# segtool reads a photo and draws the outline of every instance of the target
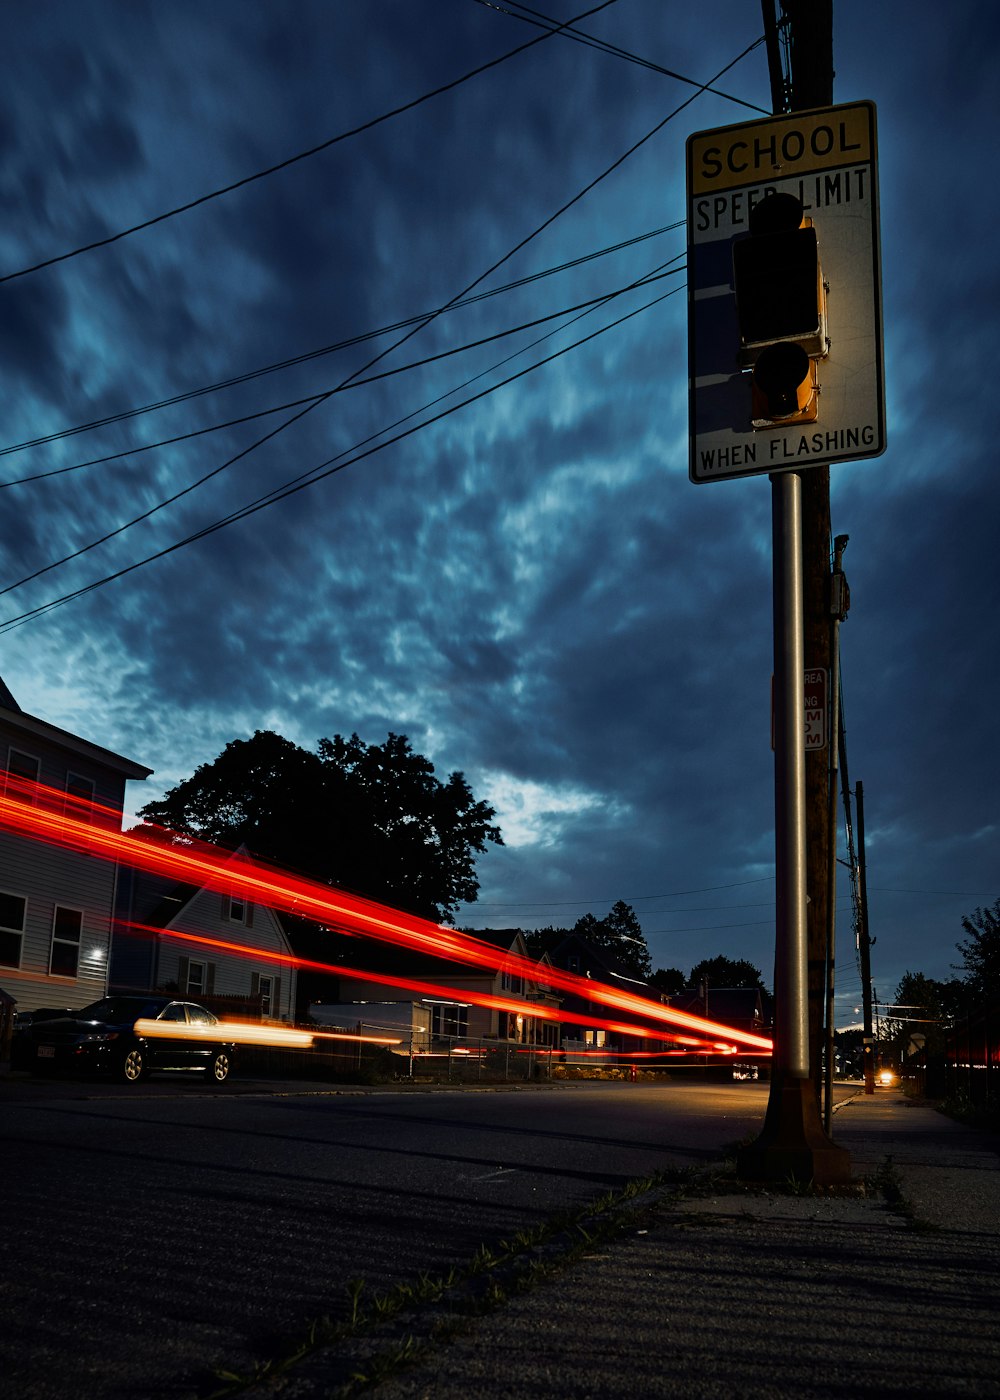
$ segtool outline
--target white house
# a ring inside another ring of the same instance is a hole
[[[43,844],[0,828],[0,986],[16,1000],[19,1012],[46,1007],[78,1008],[104,995],[107,987],[117,866],[99,858]],[[145,780],[153,770],[21,710],[5,685],[0,680],[0,781],[7,792],[7,774],[43,784],[59,793],[96,802],[111,813],[110,819],[120,831],[126,780]]]
[[[178,884],[165,877],[122,869],[119,884],[110,979],[111,992],[169,992],[207,1005],[210,1009],[285,1021],[294,1020],[295,964],[293,951],[277,914],[268,907],[245,900],[236,889],[228,893]],[[243,868],[252,862],[244,849],[231,858]]]

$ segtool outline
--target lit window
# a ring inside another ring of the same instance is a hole
[[[27,902],[25,897],[0,891],[0,964],[11,967],[20,966],[22,941],[24,932]]]
[[[78,968],[83,916],[81,911],[56,906],[54,913],[50,966],[50,975],[72,978],[76,977]]]

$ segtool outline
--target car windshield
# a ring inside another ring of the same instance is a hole
[[[163,1002],[139,997],[114,997],[102,999],[85,1007],[76,1015],[82,1020],[99,1021],[113,1023],[132,1021],[140,1017],[155,1018],[163,1008]]]

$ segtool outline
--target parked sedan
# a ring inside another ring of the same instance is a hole
[[[18,1056],[19,1063],[37,1073],[50,1068],[111,1074],[123,1082],[136,1083],[155,1070],[168,1069],[201,1073],[208,1081],[219,1084],[227,1080],[233,1061],[234,1046],[212,1032],[220,1023],[212,1013],[198,1005],[165,997],[116,996],[102,999],[68,1015],[32,1023],[22,1033],[25,1039]]]

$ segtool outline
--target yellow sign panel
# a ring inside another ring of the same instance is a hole
[[[863,102],[810,113],[794,113],[696,134],[689,139],[689,194],[698,195],[826,170],[872,161],[873,103]]]

